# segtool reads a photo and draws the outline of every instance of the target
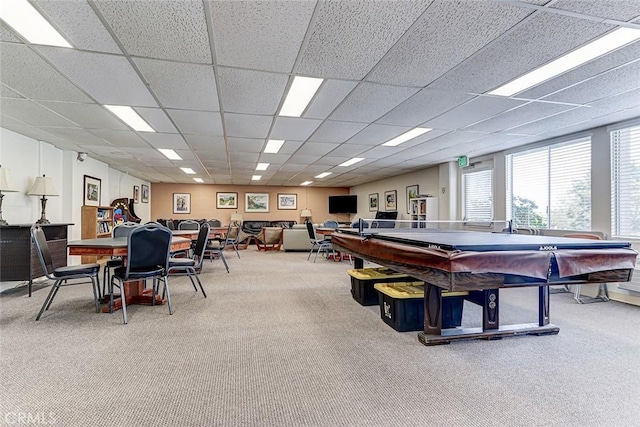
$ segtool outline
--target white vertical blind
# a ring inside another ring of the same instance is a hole
[[[611,132],[611,167],[612,175],[611,179],[612,187],[612,234],[616,237],[640,237],[640,126],[636,126],[618,130]]]
[[[564,143],[553,145],[513,154],[507,156],[507,218],[512,219],[517,227],[583,230],[591,230],[591,143],[589,137]]]
[[[463,176],[464,182],[464,219],[470,221],[489,221],[493,220],[493,198],[492,169],[477,171],[465,172]]]

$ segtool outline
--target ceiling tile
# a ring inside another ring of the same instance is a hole
[[[166,113],[162,110],[158,108],[134,107],[135,111],[157,132],[170,133],[177,133],[178,131],[172,123]]]
[[[269,139],[294,140],[304,141],[321,125],[322,121],[320,120],[302,118],[288,117],[281,117],[276,117],[274,125],[270,135],[269,134]]]
[[[396,44],[367,77],[367,80],[393,84],[424,87],[463,61],[526,17],[532,10],[498,2],[464,0],[435,2],[420,19],[419,24]]]
[[[332,151],[331,152],[331,157],[343,157],[348,159],[353,157],[357,157],[360,154],[370,149],[372,147],[369,145],[361,145],[349,143],[343,143]]]
[[[75,143],[66,139],[58,137],[47,131],[50,128],[40,129],[34,126],[26,124],[11,118],[4,115],[0,115],[0,125],[1,127],[31,138],[42,141],[46,141],[61,149],[75,150],[79,147]]]
[[[384,146],[378,146],[369,149],[369,150],[363,153],[360,157],[364,157],[368,159],[380,159],[387,158],[397,153],[403,148]]]
[[[544,64],[603,34],[614,26],[572,17],[541,13],[501,37],[482,50],[481,54],[473,56],[434,82],[430,87],[436,89],[446,89],[469,92],[484,93]]]
[[[590,104],[589,105],[613,111],[623,110],[640,106],[640,89],[636,89],[601,99]]]
[[[0,97],[9,98],[24,98],[23,96],[11,89],[7,86],[2,84],[0,84]]]
[[[592,16],[623,21],[627,21],[640,16],[640,3],[636,0],[601,0],[595,1],[573,0],[558,0],[549,4],[549,7]]]
[[[319,142],[340,143],[345,141],[366,127],[366,123],[356,123],[332,121],[327,120],[319,127],[309,140]]]
[[[359,85],[330,116],[331,120],[336,120],[360,122],[371,122],[376,120],[417,92],[418,88],[414,88],[380,85],[366,82]]]
[[[29,46],[9,43],[0,43],[0,75],[3,83],[23,95],[32,99],[41,100],[54,100],[76,102],[92,102],[89,98],[44,60],[31,50]]]
[[[128,130],[128,127],[114,115],[103,107],[97,104],[76,103],[45,101],[39,101],[40,104],[50,109],[85,128],[102,129]]]
[[[242,114],[226,113],[224,117],[226,130],[226,134],[231,137],[250,138],[266,138],[272,123],[273,117],[269,116],[250,115]]]
[[[325,80],[325,81],[307,108],[302,117],[309,118],[324,119],[328,117],[331,113],[346,97],[356,86],[358,83],[353,81]]]
[[[266,163],[274,164],[278,164],[279,165],[284,163],[290,158],[290,154],[278,154],[266,153],[262,153],[259,158],[259,162]]]
[[[571,109],[576,107],[568,105],[552,103],[536,102],[531,102],[524,105],[505,112],[488,119],[475,124],[466,128],[466,130],[488,132],[496,132],[515,127],[527,123]]]
[[[214,112],[192,111],[168,109],[167,112],[176,124],[181,132],[187,134],[192,134],[216,136],[222,136],[223,133],[220,113]]]
[[[297,71],[302,74],[348,79],[362,79],[425,10],[432,0],[425,0],[406,2],[374,2],[366,0],[353,0],[349,1],[327,1],[319,4],[314,24],[310,31],[308,45],[302,54],[300,64]]]
[[[139,136],[135,131],[102,130],[92,130],[89,132],[107,141],[116,147],[145,148],[150,148],[150,145]]]
[[[376,123],[395,125],[400,125],[414,127],[451,109],[471,99],[476,95],[453,91],[440,91],[426,88],[422,90],[380,118]]]
[[[141,58],[133,59],[152,90],[156,95],[163,107],[169,108],[214,111],[219,111],[219,104],[213,67],[209,65],[181,63]]]
[[[222,136],[214,136],[196,135],[186,134],[184,136],[188,144],[195,150],[213,150],[225,153],[226,151],[226,147],[224,139]]]
[[[3,114],[31,125],[36,126],[71,127],[78,127],[72,122],[29,100],[14,98],[0,98],[0,110]]]
[[[80,146],[108,145],[105,140],[87,130],[78,128],[45,128],[46,131],[63,139],[68,140]]]
[[[375,124],[371,124],[345,142],[348,144],[369,145],[377,145],[385,142],[411,129],[408,127],[391,126]]]
[[[264,139],[256,139],[240,138],[228,137],[227,140],[228,142],[229,152],[257,153],[261,151],[261,150],[264,145]]]
[[[72,46],[84,50],[122,54],[122,52],[89,4],[85,2],[75,1],[43,0],[35,0],[34,2],[38,8],[42,10],[47,17],[60,29]]]
[[[203,4],[196,1],[171,1],[153,2],[153,7],[149,7],[148,2],[114,1],[101,1],[95,3],[128,53],[132,55],[146,57],[198,63],[212,63],[211,54]]]
[[[294,155],[317,155],[321,156],[326,154],[337,148],[339,144],[330,143],[312,142],[305,142]]]
[[[287,84],[288,79],[287,75],[282,75],[257,71],[226,68],[219,68],[220,90],[224,109],[228,112],[236,112],[241,113],[271,115],[275,114]]]
[[[211,3],[211,8],[217,60],[219,64],[240,67],[282,72],[291,72],[311,18],[315,6],[315,2],[307,2],[219,1]]]
[[[156,103],[144,84],[126,58],[120,56],[85,52],[72,49],[43,46],[34,47],[75,83],[102,104],[156,107]]]
[[[13,34],[13,32],[3,23],[5,22],[0,22],[0,41],[4,41],[11,42],[21,43],[21,40]]]
[[[150,132],[139,132],[138,135],[146,141],[152,146],[156,148],[171,149],[177,149],[188,150],[189,148],[187,144],[181,135],[175,134],[154,133]]]
[[[555,128],[567,126],[589,120],[596,117],[601,116],[607,113],[607,111],[599,108],[583,107],[578,107],[549,117],[516,127],[509,129],[510,133],[531,135],[535,135]]]
[[[442,129],[457,129],[491,117],[495,115],[524,104],[528,101],[501,97],[479,96],[470,101],[443,114],[433,119],[426,122],[422,125],[424,127]]]

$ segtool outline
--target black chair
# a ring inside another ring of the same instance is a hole
[[[316,262],[318,254],[321,251],[325,252],[328,257],[329,249],[333,250],[332,243],[330,239],[318,239],[316,236],[315,230],[312,223],[308,222],[306,224],[310,240],[312,247],[308,255],[307,261],[309,260],[311,255],[315,249],[316,253],[314,259],[314,263]]]
[[[118,257],[114,257],[114,258],[107,260],[104,266],[103,273],[103,284],[102,295],[98,295],[101,297],[106,295],[106,288],[110,280],[111,270],[123,266],[123,262],[122,258]],[[127,237],[134,228],[139,226],[139,223],[130,222],[126,222],[115,226],[112,232],[112,237],[116,238],[121,237]]]
[[[224,256],[224,250],[226,247],[226,242],[230,235],[231,229],[233,228],[231,224],[228,225],[226,236],[224,240],[218,239],[213,239],[209,241],[205,249],[205,253],[213,262],[213,258],[217,256],[221,259],[226,269],[227,273],[229,273],[229,269],[228,265]],[[238,237],[236,236],[236,242]]]
[[[98,296],[100,291],[99,274],[100,267],[98,263],[85,264],[55,268],[52,257],[49,250],[45,234],[41,226],[35,225],[31,227],[31,235],[35,245],[42,268],[47,278],[55,281],[35,320],[38,321],[45,310],[48,310],[52,302],[62,285],[72,285],[91,282],[94,297],[94,301],[96,312],[100,312]],[[75,279],[90,279],[81,282],[67,283],[67,281]]]
[[[201,270],[210,230],[209,224],[206,223],[201,226],[193,253],[193,257],[189,258],[181,258],[171,257],[169,260],[169,264],[168,273],[176,275],[185,275],[189,277],[194,288],[197,293],[196,280],[205,298],[207,297],[200,280],[198,276]]]
[[[158,290],[158,282],[163,280],[164,286],[163,292],[166,296],[170,315],[172,312],[172,308],[167,276],[168,272],[172,234],[169,229],[156,223],[150,223],[138,227],[131,231],[128,237],[126,266],[116,268],[110,282],[110,312],[113,312],[113,289],[114,285],[120,288],[124,324],[128,323],[126,308],[125,282],[132,281],[153,279],[152,294],[152,306],[155,302],[156,294]]]
[[[181,221],[178,225],[178,229],[181,230],[199,230],[200,228],[200,223],[196,221],[190,220],[184,220],[186,221]]]
[[[218,241],[221,248],[219,249],[224,250],[230,246],[234,249],[236,253],[238,258],[240,258],[238,247],[238,242],[240,235],[240,226],[234,226],[230,224],[227,230],[226,234],[224,238],[220,238],[212,239],[212,241]]]

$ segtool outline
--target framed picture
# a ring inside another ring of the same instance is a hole
[[[245,193],[245,212],[269,212],[269,193]]]
[[[149,201],[149,186],[144,184],[140,187],[142,187],[141,202],[144,203],[148,203]]]
[[[216,192],[216,208],[221,209],[238,209],[238,194],[235,192]]]
[[[100,206],[101,190],[101,180],[97,178],[86,175],[84,175],[83,189],[84,199],[84,205],[91,206]]]
[[[278,193],[278,202],[277,209],[282,210],[297,210],[297,194],[284,194]]]
[[[385,210],[388,211],[396,211],[397,209],[397,192],[396,190],[393,190],[389,191],[385,191],[384,195],[385,199]]]
[[[369,194],[369,211],[372,212],[378,211],[378,193],[373,193]]]
[[[406,197],[407,209],[407,213],[411,214],[411,206],[410,199],[415,198],[418,196],[419,192],[419,186],[417,185],[406,186]]]
[[[139,186],[133,186],[133,195],[134,203],[139,203]]]
[[[191,209],[190,208],[190,193],[173,193],[173,214],[190,214]]]

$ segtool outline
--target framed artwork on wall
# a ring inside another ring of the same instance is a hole
[[[144,184],[140,187],[142,187],[141,202],[144,203],[148,203],[149,201],[149,186]]]
[[[278,202],[277,209],[282,210],[297,210],[297,194],[284,194],[278,193]]]
[[[221,209],[237,209],[238,205],[238,193],[234,192],[216,192],[216,208]]]
[[[378,211],[378,193],[373,193],[369,194],[369,211],[372,212]]]
[[[407,209],[407,213],[411,214],[411,208],[410,199],[415,198],[418,196],[419,192],[419,186],[417,185],[406,186],[406,197]]]
[[[139,203],[139,186],[133,186],[133,197],[134,203]]]
[[[397,209],[397,192],[396,190],[393,190],[389,191],[385,191],[384,195],[385,199],[385,210],[388,211],[396,211]]]
[[[173,193],[173,214],[190,214],[191,209],[190,208],[190,193]]]
[[[269,212],[269,193],[245,193],[245,212]]]
[[[101,188],[101,180],[97,178],[86,175],[84,175],[83,190],[84,205],[91,206],[100,206]]]

